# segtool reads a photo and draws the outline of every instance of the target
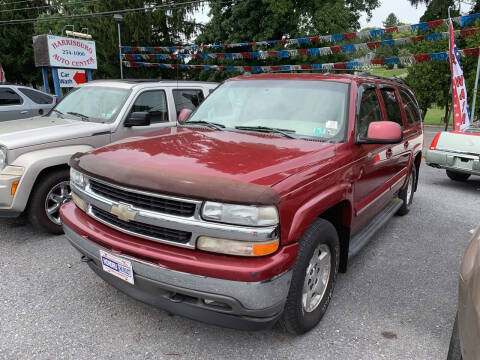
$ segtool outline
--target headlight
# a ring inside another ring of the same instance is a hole
[[[269,241],[261,242],[242,241],[201,236],[197,241],[197,248],[205,251],[240,256],[262,256],[274,253],[279,247],[279,239],[273,239]]]
[[[205,202],[205,203],[202,209],[202,215],[203,219],[216,222],[239,225],[254,226],[266,226],[277,225],[279,221],[278,212],[276,206],[251,206],[228,204],[213,202]]]
[[[83,189],[85,188],[86,183],[84,175],[80,172],[72,168],[70,168],[70,179],[72,183],[79,187]]]
[[[4,169],[6,167],[7,163],[7,149],[4,147],[0,146],[0,171]]]

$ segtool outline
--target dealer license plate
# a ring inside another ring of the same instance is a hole
[[[100,256],[103,270],[133,285],[134,283],[133,271],[131,262],[113,255],[102,250],[100,250]]]

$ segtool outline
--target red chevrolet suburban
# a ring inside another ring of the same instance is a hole
[[[267,74],[237,77],[223,83],[191,114],[182,111],[178,126],[124,140],[87,153],[77,153],[70,161],[73,202],[64,205],[60,212],[65,234],[94,272],[107,282],[134,298],[186,317],[227,327],[252,330],[268,327],[278,322],[290,333],[303,333],[314,327],[324,315],[330,300],[338,271],[346,271],[348,261],[392,215],[408,213],[417,185],[423,139],[421,117],[413,92],[401,82],[370,76],[306,74]]]

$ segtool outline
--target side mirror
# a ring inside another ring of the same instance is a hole
[[[177,118],[178,122],[180,124],[185,122],[192,112],[192,110],[187,108],[185,108],[181,110]]]
[[[401,142],[403,139],[402,130],[401,126],[397,123],[389,121],[381,121],[377,122],[370,122],[367,133],[367,137],[359,137],[358,143],[373,144],[393,144]]]
[[[151,122],[151,114],[148,112],[134,112],[130,114],[130,116],[125,120],[124,125],[125,127],[140,126],[149,126]]]

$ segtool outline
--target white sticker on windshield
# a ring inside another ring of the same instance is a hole
[[[331,129],[336,130],[338,128],[338,124],[337,121],[331,121],[331,120],[326,122],[326,126],[324,126],[328,129]]]

